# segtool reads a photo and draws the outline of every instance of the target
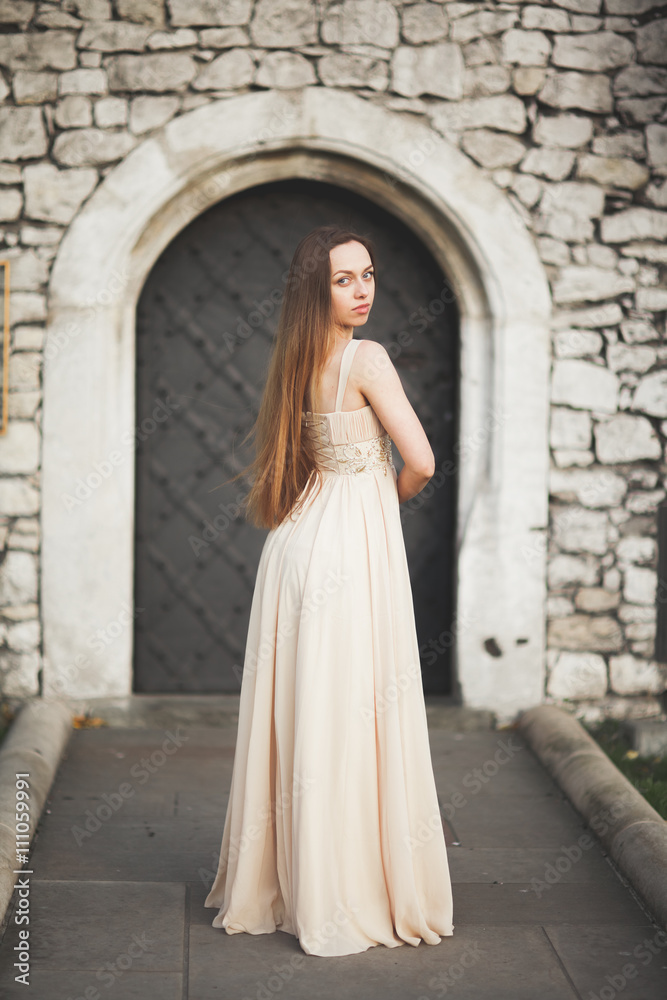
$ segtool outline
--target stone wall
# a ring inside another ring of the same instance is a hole
[[[665,499],[667,416],[667,181],[667,19],[653,0],[560,0],[556,3],[403,2],[356,0],[319,4],[293,0],[71,0],[58,3],[0,0],[0,256],[11,261],[10,424],[0,443],[0,643],[0,691],[19,698],[40,692],[39,554],[41,383],[50,266],[70,222],[105,174],[152,131],[201,104],[264,88],[342,87],[405,116],[417,116],[456,145],[505,192],[533,235],[552,287],[554,305],[551,440],[552,453],[547,698],[574,700],[581,715],[655,713],[667,678],[653,659],[656,587],[656,508]]]

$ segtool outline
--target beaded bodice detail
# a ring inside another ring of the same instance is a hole
[[[317,455],[318,467],[323,473],[354,475],[378,471],[387,476],[391,470],[395,471],[392,458],[391,439],[370,404],[352,411],[340,411],[353,356],[361,341],[352,339],[342,354],[335,411],[324,413],[302,411],[303,432],[311,435]]]

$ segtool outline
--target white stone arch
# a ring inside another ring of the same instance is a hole
[[[135,308],[143,283],[163,249],[186,224],[211,205],[236,191],[285,176],[318,178],[352,188],[390,209],[416,232],[457,287],[461,315],[460,454],[455,585],[458,621],[453,651],[463,704],[495,710],[503,720],[542,700],[544,666],[545,533],[547,524],[549,337],[550,300],[546,278],[531,237],[510,201],[465,155],[425,125],[340,90],[308,86],[294,91],[265,91],[213,102],[179,117],[144,141],[110,172],[70,225],[54,264],[49,291],[49,321],[44,372],[42,601],[45,651],[43,693],[83,697],[116,697],[132,693],[133,581],[134,533]]]

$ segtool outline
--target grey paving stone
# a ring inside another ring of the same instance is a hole
[[[64,970],[94,973],[109,962],[119,971],[125,966],[133,971],[182,973],[186,886],[171,883],[121,882],[73,882],[41,881],[32,877],[30,885],[30,951],[32,971]],[[13,980],[14,947],[19,943],[19,928],[11,918],[0,951],[0,985],[4,986]]]
[[[591,883],[556,883],[543,893],[534,892],[530,884],[511,883],[495,884],[459,883],[453,887],[455,925],[472,925],[488,922],[499,925],[523,924],[538,925],[570,922],[576,912],[578,922],[589,924],[625,923],[629,925],[642,925],[646,923],[646,915],[620,882],[620,880]]]
[[[469,794],[460,808],[455,808],[462,800],[443,797],[439,790],[439,798],[442,814],[458,835],[461,845],[469,847],[529,847],[538,844],[544,847],[559,847],[563,844],[575,843],[584,831],[583,821],[570,805],[550,796],[532,797],[528,800],[522,796],[505,796],[500,799],[490,796],[483,790],[476,795]]]
[[[620,995],[625,1000],[663,1000],[667,994],[667,934],[648,924],[640,925],[616,924],[600,926],[573,924],[547,925],[545,930],[565,968],[582,996],[589,1000],[591,992],[596,999]]]
[[[452,882],[471,882],[486,883],[495,881],[527,883],[534,877],[548,886],[551,880],[567,882],[616,881],[617,877],[596,843],[592,848],[581,852],[581,857],[573,863],[568,859],[577,858],[570,845],[566,845],[569,855],[560,848],[477,848],[453,847],[449,849],[448,854]]]
[[[382,1000],[435,1000],[448,994],[459,1000],[572,1000],[576,997],[542,928],[478,926],[473,928],[455,925],[454,935],[431,947],[421,942],[416,948],[406,944],[392,949],[379,945],[357,955],[334,958],[307,956],[300,949],[295,938],[280,931],[265,935],[229,934],[219,928],[192,926],[190,938],[190,995],[197,1000],[213,1000],[223,996],[252,999],[284,996],[292,1000],[363,998]]]
[[[183,1000],[183,978],[181,973],[140,972],[129,970],[111,980],[111,973],[107,972],[98,977],[96,973],[87,972],[40,970],[30,974],[28,987],[13,981],[2,984],[2,1000],[24,1000],[28,997],[32,1000],[101,1000],[107,996],[111,1000]]]

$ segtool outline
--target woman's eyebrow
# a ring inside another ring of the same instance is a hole
[[[352,274],[355,272],[348,270],[339,270],[335,272],[334,273],[333,277],[334,276],[339,273]],[[362,272],[360,273],[365,273],[366,271],[373,270],[373,266],[369,265],[368,267],[364,268]]]

